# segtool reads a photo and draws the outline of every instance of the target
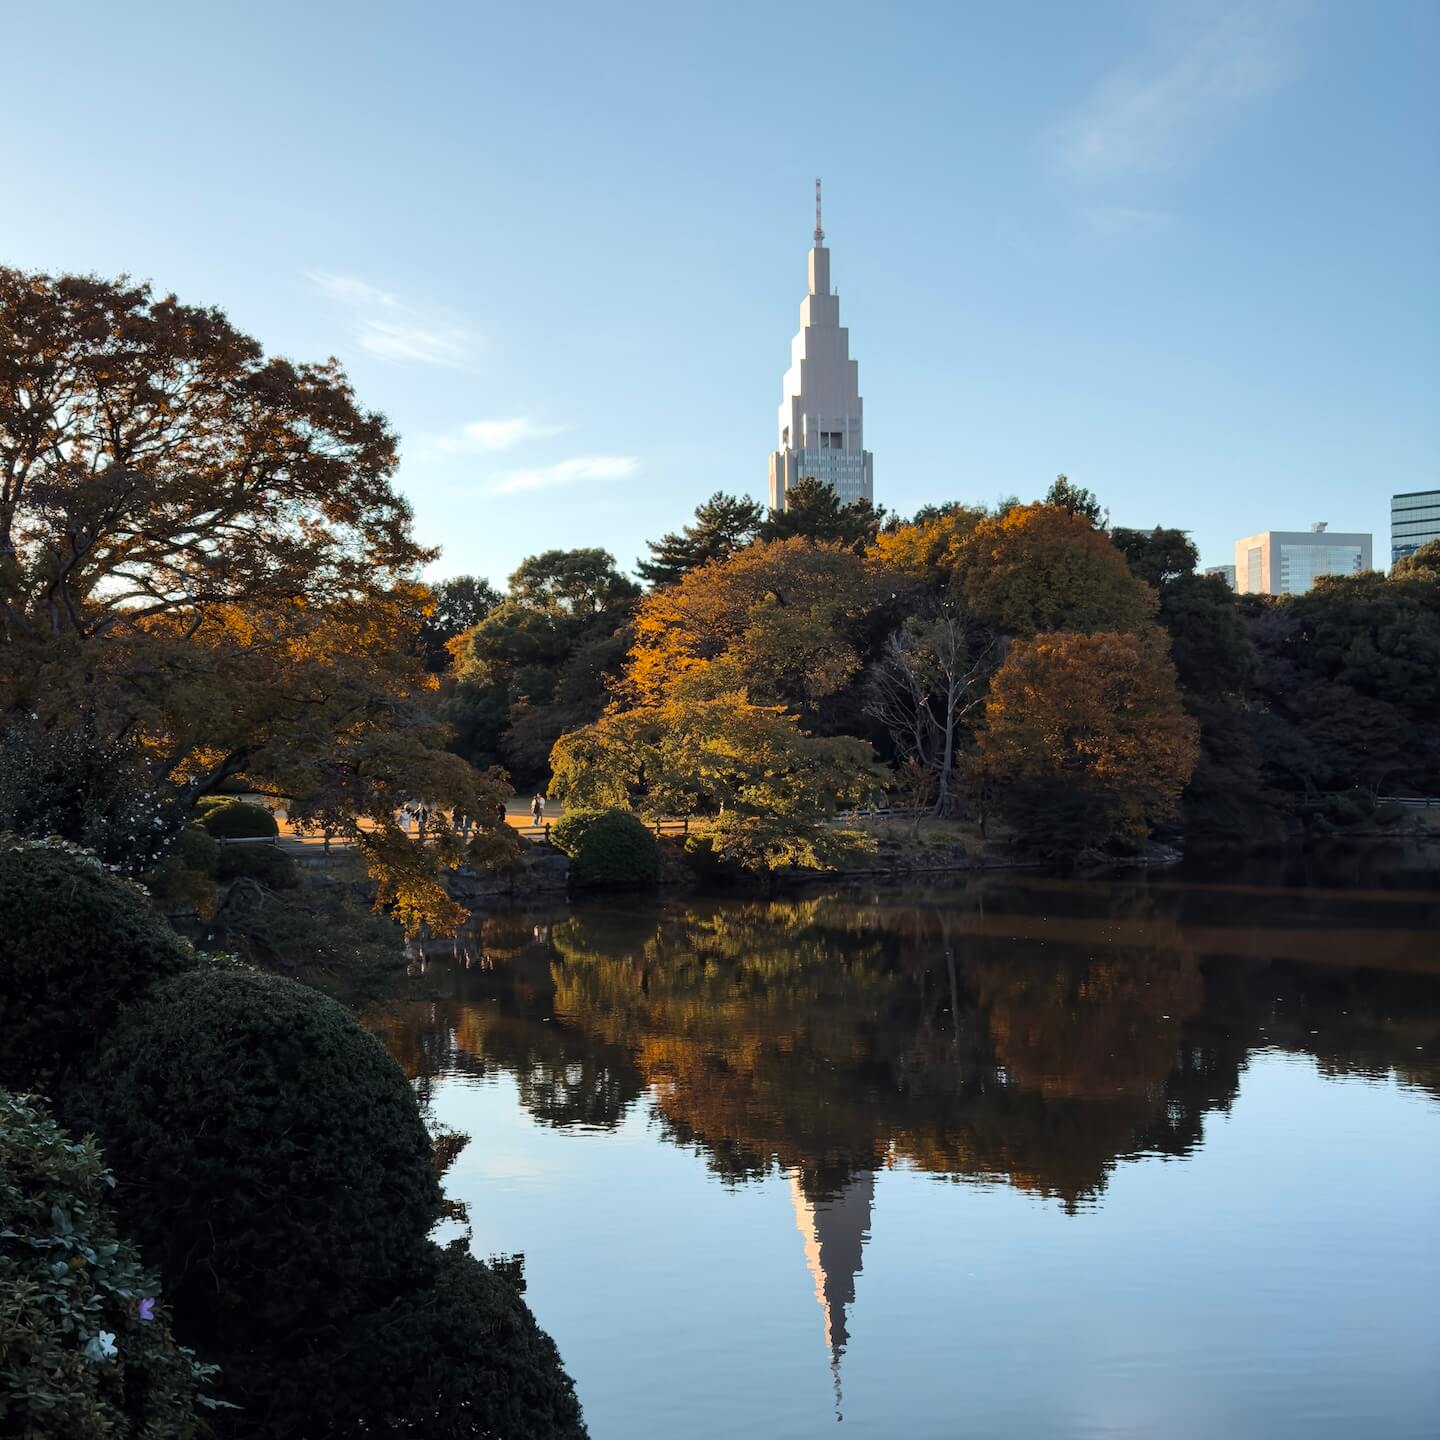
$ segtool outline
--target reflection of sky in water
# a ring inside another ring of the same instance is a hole
[[[469,1204],[477,1254],[524,1252],[529,1298],[575,1377],[596,1440],[831,1434],[839,1411],[849,1436],[1420,1437],[1440,1410],[1434,1339],[1440,1326],[1440,1116],[1436,1064],[1440,987],[1431,953],[1440,898],[1422,888],[1318,893],[1298,887],[1156,884],[1081,885],[1040,878],[953,886],[949,891],[796,902],[618,901],[530,921],[495,916],[469,941],[469,963],[433,955],[426,982],[445,1001],[393,1004],[375,1017],[441,1122],[474,1137],[447,1176],[447,1191]]]
[[[1112,1174],[1102,1204],[1075,1214],[1004,1184],[952,1186],[906,1166],[876,1173],[868,1236],[846,1316],[842,1434],[857,1436],[1417,1437],[1433,1434],[1435,1334],[1440,1333],[1440,1116],[1433,1100],[1384,1081],[1320,1079],[1311,1060],[1266,1052],[1252,1059],[1231,1115],[1212,1117],[1203,1147],[1183,1163],[1131,1162]],[[791,1176],[725,1187],[686,1151],[659,1142],[646,1106],[632,1111],[613,1135],[537,1126],[518,1104],[513,1080],[441,1082],[433,1097],[436,1117],[475,1136],[448,1179],[451,1193],[470,1201],[477,1254],[524,1251],[529,1300],[575,1376],[595,1439],[830,1435],[836,1397],[812,1254]],[[498,1176],[484,1152],[505,1157]]]

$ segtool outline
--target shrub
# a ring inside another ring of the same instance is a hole
[[[105,864],[129,874],[138,874],[156,865],[174,843],[184,826],[184,806],[155,788],[143,750],[136,740],[104,742],[87,723],[46,727],[30,719],[11,719],[0,731],[0,829],[39,839],[55,836],[95,852]]]
[[[613,809],[597,812],[580,812],[574,819],[574,827],[566,833],[562,829],[572,817],[563,818],[552,831],[553,840],[572,860],[571,878],[579,886],[618,886],[656,883],[659,873],[659,854],[655,837],[639,819],[628,811]]]
[[[299,882],[297,865],[291,857],[278,848],[264,845],[235,845],[220,847],[218,876],[221,881],[233,881],[239,879],[252,879],[272,890],[294,889]]]
[[[198,822],[210,835],[220,839],[256,839],[273,838],[278,835],[278,827],[272,814],[264,807],[237,800],[223,800],[219,803],[207,805],[197,811],[199,817]]]
[[[125,1007],[140,999],[154,982],[195,965],[190,948],[152,911],[141,889],[109,873],[95,857],[66,844],[23,840],[9,835],[0,839],[0,913],[4,918],[3,943],[0,947],[0,1084],[29,1088],[57,1081],[90,1054]]]
[[[572,859],[576,857],[587,833],[599,817],[608,812],[593,808],[566,809],[562,817],[551,824],[550,831],[550,842]]]
[[[0,1090],[0,1434],[106,1440],[112,1437],[188,1437],[196,1434],[197,1385],[212,1373],[173,1341],[154,1278],[142,1269],[130,1244],[119,1239],[107,1204],[111,1179],[92,1140],[73,1142],[35,1102]]]
[[[174,847],[155,868],[144,875],[144,882],[162,911],[170,915],[195,914],[205,918],[213,912],[216,899],[216,880],[221,862],[222,847],[197,825],[190,825],[183,830]]]
[[[551,1338],[539,1327],[515,1286],[463,1251],[432,1249],[433,1265],[429,1280],[390,1304],[353,1318],[310,1346],[270,1345],[235,1357],[244,1393],[256,1396],[253,1406],[235,1416],[234,1434],[263,1434],[267,1440],[346,1440],[358,1434],[422,1435],[432,1440],[581,1440],[587,1434],[573,1387]]]
[[[116,1029],[75,1109],[99,1136],[122,1181],[116,1203],[147,1257],[158,1263],[183,1333],[203,1347],[227,1347],[353,1312],[402,1284],[424,1254],[439,1200],[428,1139],[416,1100],[397,1062],[341,1006],[300,983],[235,966],[205,968],[170,980]]]

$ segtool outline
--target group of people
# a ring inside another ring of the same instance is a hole
[[[431,816],[437,812],[438,807],[423,801],[411,801],[402,806],[398,813],[400,827],[408,834],[412,829],[422,834]],[[475,821],[463,811],[457,809],[450,818],[453,829],[463,838],[467,836]],[[533,824],[538,827],[544,823],[546,799],[542,793],[537,793],[531,798],[530,809]],[[498,819],[503,825],[507,819],[506,807],[502,804],[498,809]]]

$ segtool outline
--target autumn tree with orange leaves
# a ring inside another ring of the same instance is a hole
[[[1031,636],[1043,631],[1131,631],[1154,617],[1159,603],[1153,590],[1132,574],[1123,554],[1084,516],[1053,505],[1031,504],[979,522],[954,554],[966,601],[981,621],[1008,635]]]
[[[1184,711],[1163,632],[1149,625],[1134,633],[1042,633],[1013,645],[991,685],[980,743],[980,772],[995,791],[1001,810],[1032,847],[1057,855],[1073,854],[1086,847],[1138,848],[1145,841],[1150,823],[1172,817],[1198,757],[1198,726]]]
[[[382,893],[406,922],[450,926],[461,917],[440,886],[436,865],[453,858],[453,842],[437,833],[429,850],[408,842],[394,824],[395,807],[415,797],[493,818],[502,777],[478,774],[446,750],[427,703],[435,682],[415,657],[415,639],[429,603],[417,571],[433,555],[414,541],[409,506],[393,487],[397,440],[382,417],[359,406],[339,363],[301,364],[270,356],[215,309],[188,306],[129,282],[0,270],[0,711],[34,713],[44,725],[83,724],[99,737],[141,740],[157,786],[189,803],[231,780],[292,799],[292,813],[355,839]]]

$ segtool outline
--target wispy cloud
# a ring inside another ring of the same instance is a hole
[[[414,363],[459,368],[466,364],[474,344],[472,335],[442,312],[426,311],[405,303],[392,294],[356,277],[322,272],[307,272],[307,276],[328,298],[351,311],[352,332],[362,350],[399,363]]]
[[[603,481],[623,478],[634,473],[638,466],[637,458],[629,456],[580,456],[542,467],[512,470],[488,487],[491,493],[497,495],[514,494],[568,486],[587,481]]]
[[[561,434],[567,426],[540,424],[526,415],[506,418],[476,421],[461,426],[453,432],[428,438],[421,443],[420,450],[429,455],[468,455],[506,451],[525,442]]]
[[[1078,213],[1082,224],[1092,234],[1107,241],[1142,237],[1168,227],[1174,220],[1174,216],[1167,212],[1117,204],[1087,206],[1080,209]]]
[[[1057,127],[1052,138],[1060,168],[1073,179],[1087,181],[1109,180],[1172,170],[1205,144],[1244,105],[1274,91],[1285,77],[1289,62],[1278,24],[1249,10],[1233,12],[1141,65],[1127,66],[1105,77],[1088,100]]]

